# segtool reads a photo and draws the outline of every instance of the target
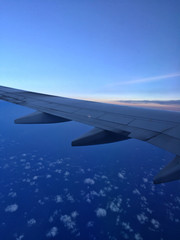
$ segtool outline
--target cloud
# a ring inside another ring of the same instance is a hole
[[[118,173],[118,177],[122,179],[125,179],[125,173],[123,169],[122,171]]]
[[[153,223],[154,228],[158,229],[160,226],[160,224],[157,220],[153,219],[151,221],[152,225]]]
[[[112,210],[110,211],[116,212],[120,212],[121,202],[122,204],[122,198],[119,196],[117,197],[110,203],[109,208]]]
[[[134,235],[134,239],[137,240],[143,240],[143,239],[139,233],[137,233]]]
[[[11,213],[16,211],[18,209],[18,205],[16,204],[11,204],[13,205],[9,205],[5,208],[5,212],[11,212]]]
[[[137,216],[138,221],[142,224],[144,224],[148,221],[148,217],[144,214],[146,213],[142,213],[138,215]]]
[[[36,224],[36,220],[33,218],[29,220],[28,219],[27,223],[29,227],[30,227],[35,224]]]
[[[48,233],[45,235],[50,238],[51,238],[55,237],[58,233],[58,228],[56,227],[52,227]]]
[[[140,104],[144,104],[142,103],[147,104],[153,104],[168,105],[173,105],[171,104],[176,105],[180,105],[180,100],[119,100],[119,102],[125,103]]]
[[[108,85],[109,87],[124,85],[136,84],[141,83],[151,82],[167,79],[171,78],[180,77],[180,73],[172,73],[170,74],[162,75],[150,77],[137,79],[134,80],[124,81],[119,82],[110,84]]]
[[[110,206],[111,211],[115,212],[119,212],[120,210],[120,209],[113,201],[112,203],[111,201]]]
[[[19,237],[16,237],[16,240],[22,240],[24,237],[24,235],[20,235]]]
[[[73,197],[69,192],[66,196],[67,200],[72,203],[75,201]]]
[[[75,228],[76,224],[75,221],[72,220],[71,216],[66,215],[62,215],[60,218],[60,219],[64,224],[64,225],[67,229],[75,231],[76,229]]]
[[[62,195],[56,195],[55,199],[56,203],[62,203],[63,201],[62,197],[60,196]]]
[[[94,180],[90,178],[86,178],[84,181],[85,184],[94,185],[95,183],[95,181]]]
[[[105,217],[107,214],[106,210],[102,208],[98,208],[96,211],[97,218],[98,217]]]
[[[128,232],[133,232],[133,230],[130,226],[129,222],[122,222],[122,226],[124,229],[130,231]]]
[[[17,196],[16,192],[11,192],[7,195],[13,198]]]
[[[120,101],[115,100],[117,101],[112,101],[109,103],[114,103],[120,105],[124,105],[138,107],[142,107],[156,109],[168,110],[175,111],[180,111],[180,100],[118,100]]]
[[[73,218],[76,218],[79,214],[77,211],[73,211],[71,214],[72,219]]]

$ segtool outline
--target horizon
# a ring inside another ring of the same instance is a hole
[[[111,104],[128,106],[135,107],[157,109],[161,110],[176,111],[180,112],[180,99],[178,100],[140,100],[132,100],[110,99],[104,99],[89,97],[91,98],[83,97],[85,98],[78,97],[74,99],[83,100],[97,102],[99,102]],[[4,101],[2,100],[0,99],[0,101]],[[54,96],[56,95],[51,95]],[[23,90],[22,88],[21,90]],[[44,94],[43,92],[42,94]],[[62,97],[61,95],[60,97]]]

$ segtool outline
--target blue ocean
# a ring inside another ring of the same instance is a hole
[[[83,147],[71,147],[71,142],[92,128],[75,122],[47,125],[15,125],[13,120],[32,112],[33,110],[1,101],[0,106],[0,239],[5,240],[41,240],[45,239],[64,240],[76,239],[83,240],[117,240],[121,239],[140,240],[180,240],[180,181],[157,185],[153,185],[153,178],[163,166],[173,159],[174,155],[149,144],[136,140],[129,140],[111,144]]]

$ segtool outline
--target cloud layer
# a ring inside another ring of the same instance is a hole
[[[144,83],[157,81],[167,79],[178,77],[180,77],[180,73],[172,73],[170,74],[162,75],[150,77],[137,79],[133,80],[125,81],[118,82],[113,84],[109,84],[109,86],[113,86],[126,85],[133,84]]]

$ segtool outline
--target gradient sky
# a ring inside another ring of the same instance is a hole
[[[15,0],[0,0],[0,85],[1,85],[71,97],[84,98],[119,99],[147,99],[151,100],[162,99],[180,99],[180,0],[153,0],[149,1],[139,0],[68,0]]]

